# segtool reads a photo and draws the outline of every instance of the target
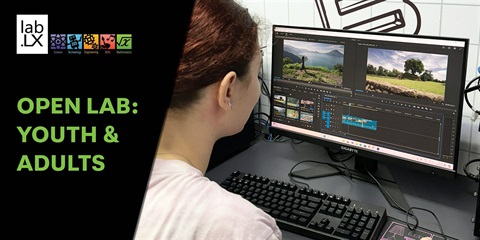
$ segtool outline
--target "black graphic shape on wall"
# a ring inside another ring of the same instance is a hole
[[[317,9],[323,28],[331,28],[330,21],[331,17],[339,17],[346,21],[349,19],[362,19],[363,20],[352,22],[347,22],[342,29],[383,32],[390,32],[399,29],[405,28],[407,25],[404,12],[398,8],[390,9],[387,7],[381,9],[389,9],[389,12],[375,12],[373,7],[378,7],[386,0],[370,0],[348,1],[337,0],[333,1],[314,0],[316,4]],[[414,11],[416,19],[410,19],[409,23],[416,25],[413,34],[418,34],[421,27],[421,16],[417,7],[410,0],[403,0],[404,3]],[[372,11],[372,14],[368,13],[368,15],[374,17],[366,18],[361,18],[365,15],[364,11]],[[328,9],[325,5],[327,4],[336,4]],[[337,11],[336,13],[331,11],[334,7]],[[360,17],[353,17],[357,15]]]

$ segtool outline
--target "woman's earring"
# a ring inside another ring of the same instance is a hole
[[[232,106],[231,102],[228,102],[228,105],[230,108],[231,109],[233,105]]]

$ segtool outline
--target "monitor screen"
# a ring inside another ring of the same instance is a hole
[[[449,37],[411,35],[392,33],[368,32],[279,25],[273,25],[270,125],[270,131],[275,134],[352,152],[357,156],[384,162],[398,164],[435,175],[456,176],[459,148],[459,142],[468,49],[468,39]]]

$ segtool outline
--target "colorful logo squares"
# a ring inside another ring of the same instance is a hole
[[[132,34],[50,34],[50,49],[53,50],[119,50],[132,50]]]
[[[67,49],[67,38],[66,34],[51,34],[50,37],[50,45],[52,50],[63,50]]]
[[[98,50],[99,48],[99,34],[83,34],[83,48],[86,50]]]
[[[117,49],[120,50],[131,50],[132,48],[132,34],[117,34],[116,37],[117,45]]]
[[[82,38],[82,34],[67,34],[67,39],[66,37],[67,43],[67,49],[70,50],[81,50],[83,49]]]
[[[114,50],[116,46],[116,39],[115,34],[100,34],[100,49],[109,50]]]

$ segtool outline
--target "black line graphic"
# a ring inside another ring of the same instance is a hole
[[[347,14],[353,12],[363,9],[381,2],[383,2],[386,0],[363,0],[352,3],[343,7],[340,6],[340,2],[341,4],[342,0],[335,0],[335,3],[337,8],[338,14],[342,16]]]
[[[401,28],[405,27],[405,21],[402,12],[398,9],[390,12],[373,17],[356,23],[348,26],[345,26],[344,29],[356,29],[358,30],[364,26],[372,24],[371,28],[361,29],[366,31],[389,32]]]
[[[330,28],[327,15],[323,1],[324,0],[315,0],[315,1],[320,18],[322,22],[323,27],[326,28]]]
[[[331,28],[330,25],[329,16],[336,14],[341,17],[348,16],[357,12],[364,11],[374,6],[379,6],[386,0],[365,0],[351,1],[335,0],[333,6],[333,1],[314,0],[316,5],[317,9],[323,28]],[[405,28],[408,24],[405,20],[405,15],[401,9],[394,9],[387,12],[373,12],[374,17],[361,20],[357,22],[351,23],[344,27],[343,29],[367,31],[390,32],[399,29]],[[409,22],[416,24],[413,34],[419,34],[421,27],[421,14],[417,7],[409,0],[403,0],[403,2],[414,11],[416,19]],[[332,11],[334,8],[336,12]]]

